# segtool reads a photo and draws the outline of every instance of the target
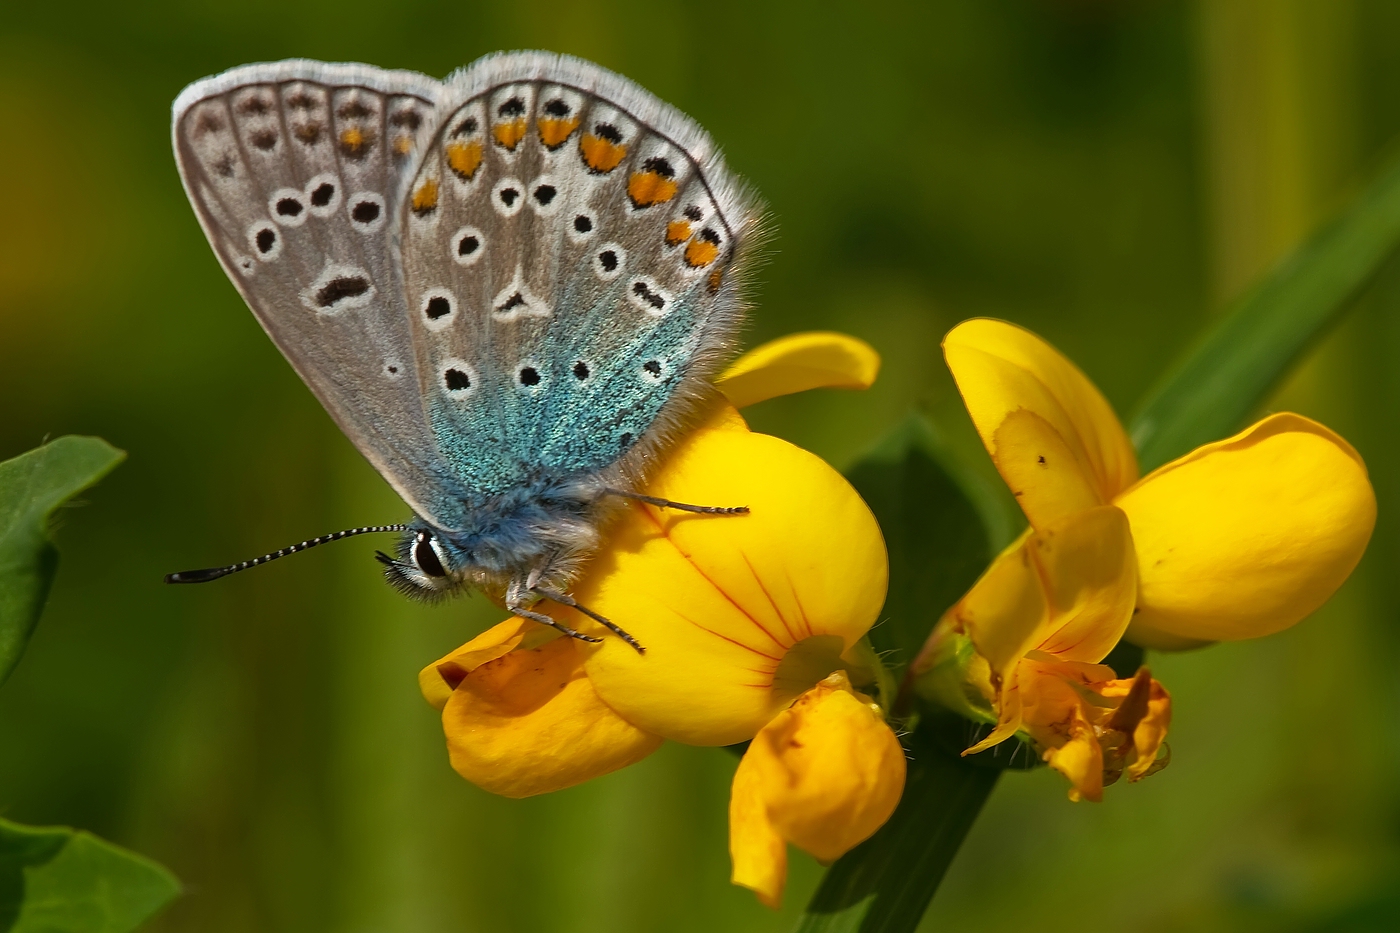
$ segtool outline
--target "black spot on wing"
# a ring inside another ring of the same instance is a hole
[[[366,293],[371,286],[367,278],[360,276],[342,276],[333,279],[318,290],[315,296],[316,304],[322,308],[330,308],[342,300],[357,297]]]

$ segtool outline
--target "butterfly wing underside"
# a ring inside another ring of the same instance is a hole
[[[487,58],[445,81],[438,125],[401,206],[406,307],[414,336],[424,407],[444,461],[463,485],[483,495],[498,495],[546,476],[600,473],[627,457],[646,457],[705,387],[732,344],[742,311],[731,267],[756,215],[751,200],[728,173],[708,137],[693,122],[629,81],[583,61],[541,53],[511,53]]]
[[[707,135],[695,123],[629,81],[579,59],[529,52],[489,56],[443,82],[413,73],[304,61],[247,66],[192,84],[175,102],[173,134],[182,180],[219,260],[270,336],[350,438],[419,515],[441,529],[461,529],[481,502],[544,478],[603,473],[623,462],[644,461],[675,427],[727,355],[743,313],[734,271],[758,216],[751,197],[731,176]]]
[[[461,524],[460,496],[443,495],[455,484],[444,474],[423,409],[396,245],[401,192],[434,129],[440,83],[424,76],[365,67],[293,61],[244,67],[191,85],[174,104],[173,137],[182,180],[208,238],[226,271],[270,336],[353,442],[419,514],[443,528]]]

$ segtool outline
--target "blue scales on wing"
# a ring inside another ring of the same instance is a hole
[[[488,59],[445,81],[436,129],[402,203],[400,225],[404,288],[425,412],[440,455],[474,507],[498,496],[580,478],[622,479],[637,475],[705,389],[731,348],[742,310],[732,271],[737,252],[756,215],[753,206],[699,126],[627,80],[574,60],[535,53],[516,53]]]

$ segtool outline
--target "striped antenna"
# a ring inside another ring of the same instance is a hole
[[[222,567],[172,573],[164,576],[164,583],[171,584],[204,583],[269,562],[276,559],[334,541],[367,533],[400,532],[408,530],[408,524],[390,524],[384,525],[368,526],[341,531],[306,540],[265,555],[238,563]]]

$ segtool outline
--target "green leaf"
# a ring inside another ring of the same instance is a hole
[[[916,929],[944,874],[1001,774],[1000,768],[982,766],[975,758],[961,759],[937,745],[929,731],[921,728],[905,739],[911,756],[905,792],[893,816],[874,836],[842,857],[829,869],[797,927],[798,933],[907,933]]]
[[[50,517],[56,508],[76,494],[96,483],[122,460],[126,455],[97,437],[66,436],[0,464],[0,683],[11,673],[40,616],[57,566],[57,553],[51,541]]]
[[[1343,215],[1311,237],[1240,300],[1152,390],[1132,422],[1131,434],[1145,472],[1206,443],[1228,437],[1240,428],[1305,351],[1349,307],[1400,245],[1400,167],[1394,168],[1370,186]]]
[[[125,933],[137,927],[180,894],[180,884],[166,869],[143,857],[81,831],[60,827],[27,827],[0,819],[0,930],[4,933]]]
[[[995,546],[1011,537],[1015,519],[1007,514],[1000,497],[972,470],[964,469],[932,425],[920,415],[911,414],[869,455],[847,471],[848,478],[872,509],[885,537],[890,559],[890,587],[880,623],[868,633],[872,644],[896,670],[913,659],[942,613],[960,597],[988,565]]]

